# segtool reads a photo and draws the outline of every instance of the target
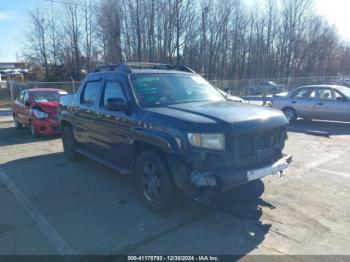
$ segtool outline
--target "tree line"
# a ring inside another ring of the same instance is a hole
[[[81,79],[85,73],[90,71],[99,64],[118,63],[124,61],[156,62],[186,65],[212,79],[280,78],[285,77],[346,74],[350,72],[350,45],[342,41],[335,28],[314,11],[312,0],[257,0],[249,5],[243,0],[61,0],[49,0],[44,5],[36,7],[28,13],[28,22],[24,40],[23,55],[29,65],[43,68],[46,80]]]

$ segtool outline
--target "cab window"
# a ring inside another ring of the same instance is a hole
[[[297,99],[312,99],[316,97],[316,89],[304,88],[306,89],[302,89],[296,92],[293,97]]]
[[[24,92],[21,92],[17,98],[17,101],[21,102],[22,104],[23,102],[23,100]]]
[[[23,104],[27,103],[29,100],[29,93],[28,92],[24,92],[23,99]]]
[[[106,108],[107,104],[107,100],[111,98],[121,98],[125,100],[126,100],[122,87],[118,82],[106,82],[103,95],[103,107]]]
[[[92,105],[95,104],[98,98],[100,89],[101,89],[101,82],[95,81],[93,82],[87,82],[84,89],[81,99],[81,103],[84,104],[88,104]]]

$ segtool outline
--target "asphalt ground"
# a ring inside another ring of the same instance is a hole
[[[286,177],[270,176],[225,193],[218,199],[216,208],[210,208],[190,200],[184,201],[165,216],[153,214],[142,206],[130,179],[119,175],[114,171],[86,158],[73,162],[66,160],[62,152],[61,138],[32,138],[27,129],[15,130],[11,117],[3,110],[0,114],[0,254],[141,254],[169,254],[173,255],[200,254],[221,255],[225,254],[246,255],[350,255],[350,124],[312,121],[299,121],[291,126],[285,152],[293,154],[294,158]],[[330,136],[314,135],[308,131],[330,132]],[[328,258],[321,256],[317,261]]]

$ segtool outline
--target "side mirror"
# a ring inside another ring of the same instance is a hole
[[[338,101],[344,102],[348,101],[346,97],[340,96],[335,99]]]
[[[24,103],[26,107],[29,107],[30,106],[30,102],[29,101],[25,101],[25,103]]]
[[[121,98],[110,98],[108,99],[107,100],[106,109],[112,111],[125,111],[129,108],[128,107],[125,100]]]

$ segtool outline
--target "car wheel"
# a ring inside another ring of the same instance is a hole
[[[140,154],[136,162],[135,169],[135,180],[139,195],[142,201],[148,209],[154,212],[159,213],[163,213],[169,210],[176,201],[178,194],[176,187],[173,181],[168,167],[164,159],[157,154],[151,151],[146,151]]]
[[[286,117],[290,123],[295,121],[297,118],[297,111],[296,113],[295,109],[288,107],[286,108],[285,108],[282,110],[284,113]]]
[[[62,134],[62,140],[64,152],[64,156],[65,155],[67,159],[74,161],[75,160],[79,157],[79,155],[76,151],[76,147],[77,143],[75,139],[72,131],[70,127],[69,126],[65,126],[63,129]]]
[[[20,129],[24,126],[18,121],[18,120],[16,115],[13,115],[14,119],[14,122],[15,128]]]
[[[38,135],[32,122],[29,123],[30,132],[32,136],[33,137],[37,137]]]

